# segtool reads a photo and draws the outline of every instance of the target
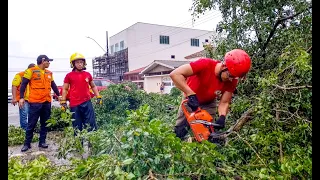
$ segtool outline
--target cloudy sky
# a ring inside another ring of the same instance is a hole
[[[16,72],[22,71],[27,67],[29,63],[36,63],[36,57],[40,54],[45,54],[54,59],[49,68],[54,74],[55,80],[58,85],[62,84],[64,75],[70,70],[69,65],[69,58],[72,53],[79,52],[86,56],[89,60],[88,65],[88,70],[92,69],[91,64],[92,57],[103,55],[103,50],[92,40],[85,37],[88,36],[94,38],[104,49],[106,45],[106,30],[109,34],[109,37],[123,30],[137,22],[142,22],[172,26],[186,27],[207,30],[213,30],[221,19],[220,13],[216,11],[208,12],[192,25],[191,20],[192,17],[189,9],[192,5],[192,0],[97,0],[34,0],[30,1],[20,0],[10,0],[8,8],[8,65],[9,72],[8,87],[11,87],[11,82],[13,77]]]

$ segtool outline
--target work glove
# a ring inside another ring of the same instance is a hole
[[[96,99],[96,104],[98,104],[102,105],[102,97],[101,96],[97,96]]]
[[[220,126],[215,126],[215,129],[223,129],[225,126],[225,117],[226,119],[225,115],[223,115],[219,116],[219,117],[215,123],[219,125]]]
[[[67,105],[66,101],[60,101],[61,110],[64,111],[67,109]]]
[[[196,95],[197,94],[192,94],[194,95],[190,95],[188,96],[188,100],[187,105],[193,110],[191,111],[196,111],[199,107],[199,103],[197,98]]]

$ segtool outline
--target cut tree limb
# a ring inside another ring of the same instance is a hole
[[[299,89],[308,88],[312,89],[312,86],[311,85],[297,86],[291,87],[287,87],[276,85],[274,84],[273,86],[283,90],[288,90]]]
[[[240,130],[245,124],[247,122],[251,119],[252,116],[251,116],[254,111],[254,108],[252,107],[250,108],[244,113],[242,115],[233,126],[232,126],[226,131],[218,135],[216,138],[221,139],[225,139],[231,134],[235,132],[241,131]]]
[[[308,53],[312,50],[312,46],[307,50],[307,54]]]
[[[251,116],[254,110],[252,106],[251,108],[246,111],[237,121],[236,124],[235,124],[231,127],[229,128],[227,132],[231,133],[231,132],[235,131],[239,131],[244,125],[245,123],[251,119]]]

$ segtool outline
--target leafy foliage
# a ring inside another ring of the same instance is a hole
[[[8,163],[8,179],[12,180],[17,179],[48,179],[50,174],[54,173],[55,169],[56,168],[52,167],[50,162],[46,157],[42,156],[40,156],[40,157],[30,162],[25,163],[25,164],[21,162],[19,158],[11,158]]]
[[[240,131],[235,138],[241,137],[241,141],[229,141],[228,145],[231,149],[227,148],[225,153],[231,153],[238,156],[227,161],[237,161],[242,177],[266,179],[287,179],[298,178],[307,179],[311,178],[312,116],[311,102],[312,92],[312,74],[311,56],[312,42],[311,1],[294,0],[290,1],[225,1],[193,0],[192,12],[194,16],[208,10],[219,9],[222,14],[222,20],[217,27],[217,33],[228,32],[224,40],[216,42],[217,46],[214,51],[209,45],[205,47],[210,57],[221,59],[226,52],[234,48],[240,48],[245,50],[252,56],[252,68],[246,80],[240,82],[237,88],[238,92],[231,106],[231,111],[228,117],[233,124],[247,108],[254,107],[252,121]],[[298,170],[290,166],[296,163]],[[252,148],[248,147],[249,143]],[[299,155],[295,154],[300,151]]]
[[[72,122],[71,119],[72,114],[68,108],[66,111],[62,111],[60,107],[55,107],[53,106],[51,110],[51,115],[50,117],[47,121],[47,130],[50,131],[60,131],[65,129],[63,128],[70,126]]]
[[[14,125],[10,125],[8,128],[8,146],[19,145],[23,144],[25,139],[25,132],[22,128],[13,126]],[[37,142],[39,139],[39,135],[35,134],[37,135],[33,135],[35,136],[33,137],[32,142]]]
[[[208,56],[221,59],[226,52],[234,48],[241,48],[247,51],[252,57],[252,68],[245,80],[241,80],[237,88],[238,92],[233,99],[227,119],[228,126],[234,125],[248,108],[253,108],[251,120],[238,132],[234,132],[229,135],[225,146],[220,147],[206,141],[202,143],[180,141],[173,132],[177,110],[182,97],[178,90],[174,89],[167,95],[141,92],[133,83],[112,85],[105,91],[101,92],[103,99],[103,106],[95,105],[96,115],[99,127],[97,131],[89,132],[85,131],[77,133],[75,138],[73,129],[69,127],[64,130],[64,138],[60,143],[59,156],[67,158],[70,153],[84,154],[85,150],[80,142],[86,141],[91,143],[89,158],[74,158],[69,168],[63,168],[51,167],[48,171],[55,169],[55,173],[49,175],[53,179],[145,179],[155,177],[159,179],[231,179],[239,176],[245,179],[312,179],[312,107],[311,103],[312,93],[312,56],[311,45],[312,39],[311,2],[302,0],[278,1],[260,1],[194,0],[192,8],[194,17],[207,10],[218,9],[222,12],[222,19],[217,28],[217,33],[225,32],[226,36],[213,44],[218,45],[213,52],[212,44],[205,46]],[[13,174],[12,168],[19,167],[14,171],[21,172],[22,166],[14,166],[20,162],[12,160],[9,170],[9,174]],[[70,122],[69,117],[65,116],[63,121]]]

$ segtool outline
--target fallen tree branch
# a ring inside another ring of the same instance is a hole
[[[298,111],[297,111],[294,113],[292,113],[286,110],[276,109],[271,109],[274,111],[278,112],[282,112],[290,114],[292,116],[296,116],[294,117],[299,118],[303,120],[308,123],[312,123],[313,122],[308,120],[304,118],[303,118],[298,115]]]
[[[188,177],[203,176],[207,176],[206,174],[192,173],[184,173],[168,174],[162,174],[152,173],[151,168],[149,171],[149,176],[146,178],[151,177],[155,178],[155,176],[160,177],[166,177],[170,176],[175,177],[181,176],[184,177]],[[218,172],[222,172],[220,173],[227,174],[228,172],[228,170],[218,167],[215,167],[215,170]],[[150,180],[152,179],[147,179]]]
[[[262,51],[263,53],[267,47],[267,45],[268,45],[276,30],[276,29],[280,23],[281,23],[286,20],[291,19],[292,19],[297,16],[310,9],[311,8],[313,7],[311,5],[309,8],[304,11],[302,11],[298,13],[294,14],[290,16],[285,17],[277,20],[274,25],[272,30],[271,30],[267,39],[263,46]]]
[[[147,180],[157,180],[156,176],[155,178],[152,172],[152,169],[149,169],[149,174],[146,179]]]
[[[248,109],[237,121],[236,124],[235,124],[231,127],[228,129],[228,132],[239,131],[244,125],[251,117],[251,115],[253,112],[253,108]]]
[[[287,87],[277,85],[273,84],[275,85],[271,85],[273,86],[283,90],[290,90],[297,89],[310,88],[311,90],[312,86],[308,85],[301,86]]]
[[[115,134],[113,134],[114,138],[122,145],[122,142],[117,138]]]
[[[254,108],[252,107],[249,109],[244,113],[243,114],[237,121],[237,122],[226,131],[222,133],[218,134],[217,135],[215,138],[220,139],[226,139],[227,137],[235,132],[241,131],[240,130],[244,125],[247,122],[253,117],[251,116],[254,111]]]
[[[281,164],[283,161],[283,155],[282,144],[283,143],[279,142],[279,146],[280,160]]]
[[[312,46],[307,50],[307,54],[308,53],[312,50]]]
[[[173,176],[174,177],[178,176],[187,177],[200,176],[198,175],[202,176],[200,175],[207,176],[204,174],[190,173],[184,173],[170,174],[158,174],[154,173],[153,175],[163,177]]]
[[[266,165],[259,155],[255,150],[250,144],[250,143],[243,139],[239,134],[235,132],[239,138],[247,144],[254,152],[257,156],[260,161],[262,162],[265,167],[266,167]]]

